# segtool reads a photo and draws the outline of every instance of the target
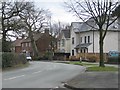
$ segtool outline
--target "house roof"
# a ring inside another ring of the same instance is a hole
[[[90,18],[88,21],[85,22],[72,22],[72,24],[71,25],[75,33],[78,33],[78,32],[90,31],[90,30],[97,30],[97,29],[93,29],[93,27],[98,28],[98,26],[95,24],[95,21],[93,19]],[[111,24],[108,29],[109,30],[111,31],[112,30],[112,31],[120,31],[120,28],[119,28],[120,27],[117,21],[115,21],[113,24]],[[105,25],[104,25],[104,28],[105,28]],[[111,19],[112,20],[112,19]],[[106,23],[105,23],[106,24]],[[92,27],[91,26],[92,26]]]
[[[70,38],[70,29],[65,29],[63,30],[62,31],[62,32],[65,37],[66,38]]]
[[[70,29],[64,29],[61,31],[61,35],[59,37],[60,39],[63,34],[65,38],[70,38]]]
[[[14,41],[13,41],[12,45],[15,46],[21,46],[21,42],[25,39],[20,38],[22,39],[17,39]]]
[[[34,35],[34,39],[35,41],[39,39],[42,35],[45,35],[45,33],[35,33]],[[29,37],[25,39],[21,42],[30,42],[31,40]]]
[[[63,34],[65,38],[70,38],[70,29],[63,29],[62,31],[61,29],[61,33],[60,33],[57,38],[59,41],[62,37]]]

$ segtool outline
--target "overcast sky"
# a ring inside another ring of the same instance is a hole
[[[68,12],[67,8],[63,7],[65,6],[64,1],[66,0],[62,1],[64,0],[34,0],[35,3],[37,7],[46,9],[50,9],[49,10],[52,14],[52,22],[58,22],[58,21],[67,23],[71,24],[69,23],[74,22],[78,20],[74,17],[76,16],[74,16],[69,12]]]

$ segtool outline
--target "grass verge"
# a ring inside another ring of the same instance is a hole
[[[98,66],[94,66],[90,67],[87,67],[87,71],[118,71],[118,68],[111,66],[100,67]]]
[[[2,68],[2,71],[8,71],[18,69],[25,68],[29,66],[31,64],[27,63],[25,64],[19,64],[12,67]]]
[[[77,61],[75,62],[66,62],[67,64],[71,64],[84,66],[92,66],[90,65],[95,66],[97,65],[95,64],[89,63],[85,62],[85,63]]]
[[[111,66],[99,67],[98,64],[85,62],[74,61],[72,62],[65,62],[66,64],[70,64],[77,65],[86,66],[86,71],[118,71],[118,68],[113,66]]]

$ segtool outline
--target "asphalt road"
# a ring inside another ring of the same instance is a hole
[[[83,72],[84,72],[85,68],[85,67],[74,65],[58,63],[46,62],[45,62],[34,61],[30,62],[30,66],[26,68],[22,69],[19,69],[11,71],[3,72],[2,75],[2,88],[54,88],[59,86],[64,82],[74,77]]]

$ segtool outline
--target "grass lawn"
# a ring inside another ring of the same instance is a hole
[[[89,71],[118,71],[118,68],[113,66],[111,66],[99,67],[99,65],[95,63],[83,62],[76,61],[73,61],[69,62],[64,62],[67,64],[72,64],[77,65],[86,66],[87,67],[86,70]]]
[[[100,67],[98,66],[95,66],[91,67],[87,67],[87,71],[118,71],[118,68],[111,66]]]
[[[25,64],[19,64],[11,67],[3,68],[2,67],[2,71],[8,71],[18,69],[25,68],[29,66],[31,64],[27,63]]]
[[[96,66],[96,64],[89,63],[85,62],[85,63],[77,61],[72,61],[74,62],[66,62],[67,64],[71,64],[84,66]]]

